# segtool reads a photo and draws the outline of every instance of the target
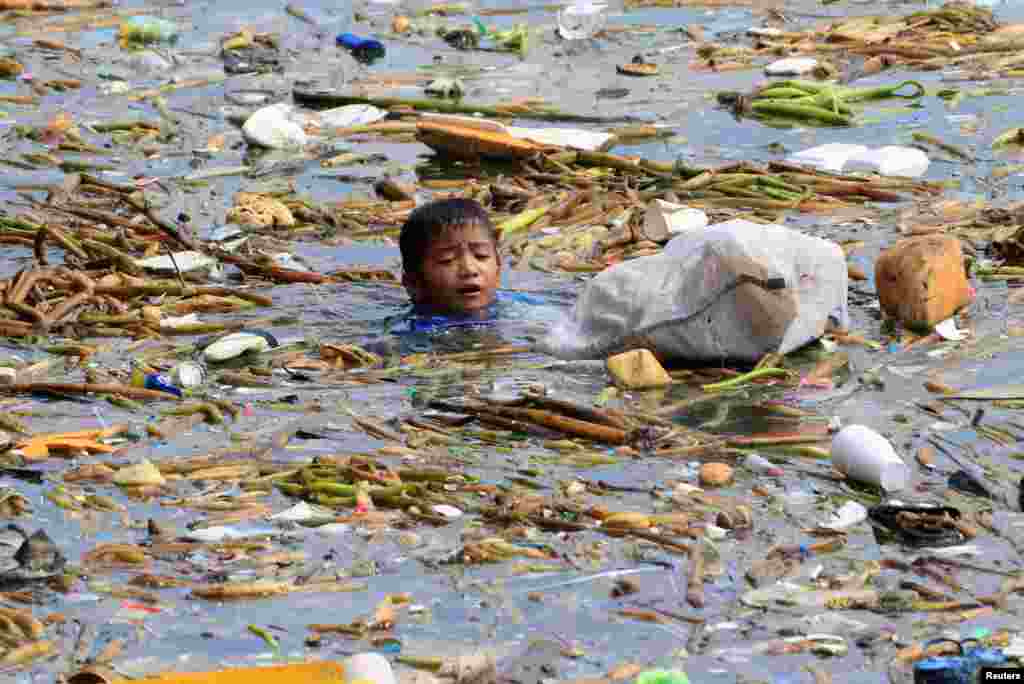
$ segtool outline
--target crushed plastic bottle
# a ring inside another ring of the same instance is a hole
[[[351,33],[341,33],[336,38],[336,43],[340,46],[348,50],[357,61],[369,63],[381,58],[387,53],[383,43],[375,39],[361,37]]]

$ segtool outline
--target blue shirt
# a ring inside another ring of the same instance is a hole
[[[398,335],[438,332],[458,328],[469,328],[489,326],[513,313],[516,305],[538,305],[546,303],[541,298],[523,293],[498,291],[494,302],[480,315],[467,316],[463,315],[449,316],[433,314],[427,311],[419,311],[414,307],[391,327],[391,333]]]

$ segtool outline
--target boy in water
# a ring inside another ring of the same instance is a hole
[[[471,199],[444,199],[422,206],[413,211],[401,229],[400,243],[403,271],[403,283],[418,315],[472,318],[486,318],[495,299],[500,277],[501,264],[498,249],[497,231],[482,206]]]

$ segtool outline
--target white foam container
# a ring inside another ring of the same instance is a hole
[[[851,479],[878,487],[888,492],[898,491],[906,488],[910,478],[910,472],[906,464],[886,438],[870,428],[862,425],[851,425],[842,429],[834,436],[831,447],[832,462],[835,468]]]

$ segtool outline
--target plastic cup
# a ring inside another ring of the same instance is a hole
[[[872,429],[862,425],[852,425],[842,429],[834,436],[831,447],[831,454],[833,465],[850,479],[879,487],[888,492],[902,490],[907,486],[909,479],[909,470],[904,462],[887,439]]]

